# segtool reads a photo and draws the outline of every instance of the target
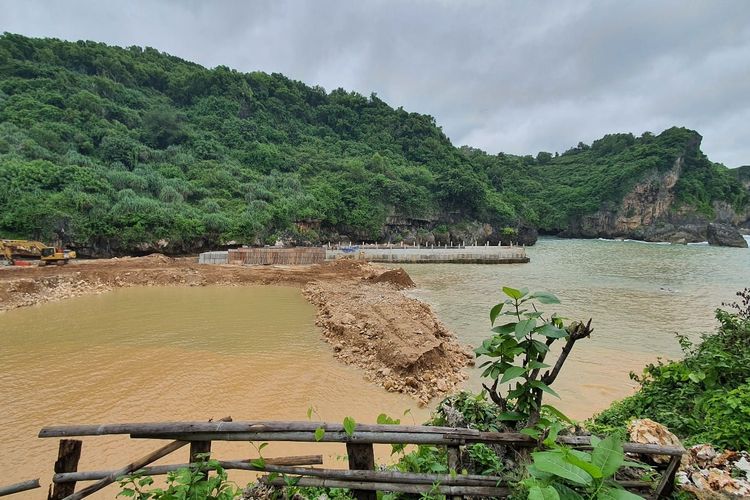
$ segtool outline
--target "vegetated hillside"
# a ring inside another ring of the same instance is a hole
[[[92,256],[158,250],[179,253],[233,242],[265,244],[281,237],[306,242],[346,239],[437,242],[463,239],[495,242],[511,228],[521,231],[521,238],[531,243],[535,226],[550,233],[568,229],[579,217],[616,204],[644,173],[668,170],[682,154],[686,159],[679,199],[688,210],[711,215],[716,200],[725,201],[740,211],[746,204],[746,189],[722,167],[709,162],[694,145],[695,132],[673,128],[657,136],[610,135],[588,147],[582,144],[558,157],[542,152],[537,157],[491,156],[475,150],[455,148],[430,116],[394,109],[374,95],[367,97],[340,89],[329,92],[274,74],[237,72],[221,66],[211,70],[149,48],[118,48],[92,42],[67,42],[4,34],[0,44],[0,234],[62,241]]]
[[[496,189],[501,190],[506,200],[526,200],[531,213],[528,218],[543,232],[578,237],[627,237],[646,240],[684,242],[705,240],[707,223],[716,221],[736,226],[748,221],[748,188],[739,182],[736,173],[720,164],[712,163],[700,150],[701,137],[696,131],[673,127],[657,135],[646,132],[640,138],[629,134],[609,134],[589,145],[581,143],[558,156],[542,152],[535,157],[517,157],[501,154],[492,157],[468,148],[462,148],[473,163],[488,175]]]

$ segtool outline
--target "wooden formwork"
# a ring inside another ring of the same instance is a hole
[[[325,249],[321,247],[301,247],[297,248],[241,248],[228,251],[228,263],[238,265],[306,265],[324,262],[326,254]]]

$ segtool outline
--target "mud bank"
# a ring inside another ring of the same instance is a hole
[[[437,318],[428,305],[405,295],[401,290],[414,285],[406,272],[365,263],[345,260],[309,266],[272,266],[252,267],[200,265],[190,258],[175,259],[156,254],[145,257],[84,261],[59,267],[0,268],[0,311],[39,304],[87,294],[103,293],[117,288],[139,286],[183,286],[271,284],[299,287],[306,298],[317,307],[317,322],[337,359],[365,370],[367,379],[391,391],[409,394],[425,405],[433,397],[447,393],[467,377],[462,369],[472,362],[472,355]]]
[[[467,377],[462,368],[472,362],[473,356],[469,350],[458,344],[454,335],[435,316],[429,306],[400,292],[399,285],[387,282],[365,284],[354,282],[338,283],[324,282],[307,285],[302,292],[318,309],[318,324],[323,330],[325,338],[333,347],[336,358],[365,370],[367,379],[375,382],[392,392],[408,393],[424,404],[434,397],[448,393]]]

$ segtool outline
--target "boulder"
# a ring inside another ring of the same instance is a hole
[[[638,419],[631,422],[628,428],[630,438],[633,442],[666,446],[682,446],[680,440],[663,425],[649,419]],[[661,464],[668,463],[672,457],[665,455],[655,455],[648,458],[653,462],[657,464]]]
[[[728,224],[710,223],[707,228],[707,240],[710,245],[744,248],[748,248],[748,243],[739,232],[736,228]]]

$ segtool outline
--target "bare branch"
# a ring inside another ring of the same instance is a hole
[[[560,355],[551,371],[547,371],[542,378],[541,381],[547,385],[552,384],[558,375],[561,369],[576,341],[590,336],[593,331],[590,326],[592,321],[590,318],[585,326],[581,323],[577,323],[573,326],[565,346],[564,346]]]
[[[483,383],[482,385],[488,392],[493,402],[500,407],[501,411],[505,412],[507,409],[507,401],[497,392],[497,388],[500,380],[496,378],[491,388]]]

